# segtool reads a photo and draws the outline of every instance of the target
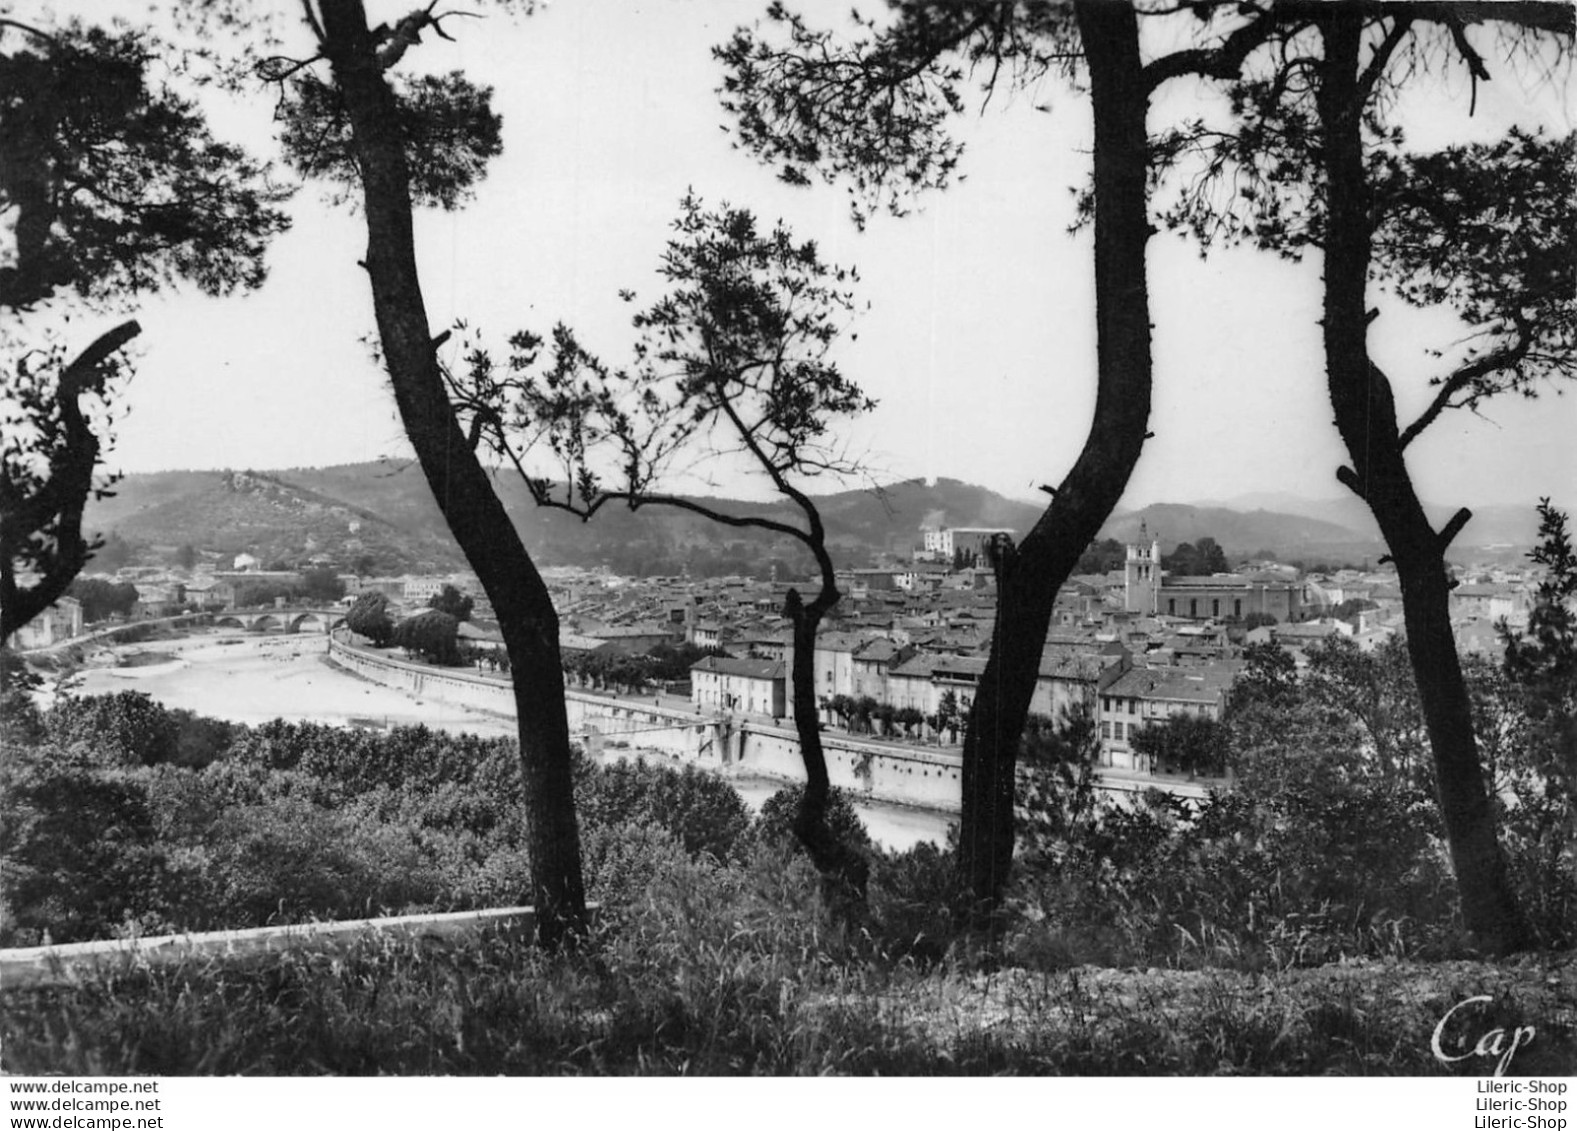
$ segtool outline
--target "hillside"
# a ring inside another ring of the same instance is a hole
[[[1141,523],[1150,537],[1159,538],[1164,552],[1169,552],[1180,542],[1196,542],[1203,537],[1213,537],[1229,555],[1258,555],[1265,550],[1282,559],[1315,559],[1357,562],[1379,556],[1385,551],[1379,538],[1335,522],[1299,514],[1260,509],[1242,510],[1225,507],[1176,504],[1155,504],[1139,510],[1112,516],[1101,533],[1124,542],[1138,539]]]
[[[376,572],[447,571],[465,566],[417,465],[389,462],[251,472],[177,471],[126,476],[114,497],[92,504],[87,515],[90,531],[116,535],[156,557],[188,543],[218,559],[246,551],[266,562],[298,563],[321,553],[345,569],[359,565]],[[615,572],[646,575],[748,573],[800,577],[811,567],[809,556],[794,541],[759,531],[722,526],[690,512],[668,508],[607,508],[588,523],[568,513],[537,508],[513,474],[499,474],[497,489],[534,559],[541,565],[605,566]],[[1370,562],[1385,552],[1364,510],[1340,500],[1314,501],[1248,496],[1236,504],[1158,504],[1113,515],[1101,535],[1125,541],[1139,537],[1140,524],[1169,551],[1178,543],[1212,536],[1233,556],[1270,552],[1285,560]],[[896,482],[877,490],[847,490],[817,497],[838,564],[863,567],[884,559],[908,559],[925,525],[1005,527],[1024,535],[1042,514],[1042,506],[954,480]],[[1476,516],[1457,550],[1460,554],[1491,543],[1516,543],[1513,557],[1532,541],[1536,516],[1530,508],[1487,508]],[[755,514],[798,523],[798,513],[788,504],[706,498],[707,505],[732,514]],[[1242,505],[1253,501],[1280,502],[1276,507]]]
[[[157,553],[188,545],[221,562],[245,551],[267,564],[282,562],[296,565],[319,553],[348,566],[360,560],[369,570],[395,572],[455,569],[461,560],[449,537],[395,522],[374,510],[287,481],[272,473],[245,471],[178,471],[126,476],[111,497],[90,504],[84,525],[98,535],[113,533],[130,544]]]

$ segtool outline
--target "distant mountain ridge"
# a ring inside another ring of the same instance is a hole
[[[1263,492],[1235,496],[1226,500],[1203,501],[1195,505],[1239,510],[1263,509],[1313,518],[1346,527],[1362,538],[1380,540],[1379,531],[1368,508],[1356,497],[1349,495],[1313,500],[1283,492]],[[1465,549],[1501,546],[1530,547],[1538,540],[1537,498],[1529,498],[1525,504],[1502,503],[1469,505],[1473,516],[1454,544]],[[1425,501],[1425,511],[1438,529],[1459,509],[1454,505]]]
[[[87,528],[147,547],[167,549],[190,544],[214,557],[248,552],[267,563],[325,557],[346,568],[356,565],[389,573],[456,570],[466,565],[419,470],[414,464],[366,463],[319,468],[293,468],[264,471],[180,471],[126,475],[113,496],[89,506]],[[535,561],[542,565],[602,566],[630,574],[762,573],[775,566],[782,577],[802,576],[810,567],[809,557],[796,542],[768,533],[722,526],[687,511],[658,507],[606,509],[588,523],[566,512],[537,508],[516,476],[499,472],[495,485]],[[1370,561],[1385,551],[1359,503],[1357,514],[1344,503],[1286,500],[1281,508],[1167,503],[1112,515],[1101,536],[1136,541],[1142,528],[1169,552],[1178,543],[1212,536],[1233,556],[1267,551],[1284,559]],[[881,559],[904,560],[921,543],[921,527],[1006,527],[1023,536],[1040,517],[1044,507],[955,480],[897,482],[875,490],[846,490],[816,497],[839,565],[864,566]],[[1531,545],[1537,520],[1531,509],[1514,523],[1493,514],[1470,525],[1463,545],[1512,540]],[[799,522],[798,512],[788,503],[706,498],[713,508]]]

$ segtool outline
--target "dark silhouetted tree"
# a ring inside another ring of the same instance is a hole
[[[99,577],[79,577],[68,587],[67,594],[81,601],[84,623],[95,623],[117,614],[124,616],[129,614],[138,601],[138,591],[133,584],[112,582]]]
[[[1080,557],[1076,563],[1073,572],[1077,574],[1102,574],[1123,568],[1126,558],[1126,547],[1114,538],[1106,538],[1092,544]]]
[[[681,508],[728,526],[769,531],[801,544],[816,562],[817,589],[808,600],[792,588],[783,607],[794,633],[790,684],[795,724],[807,779],[795,828],[816,867],[858,901],[864,897],[869,864],[827,823],[830,788],[817,713],[813,661],[818,626],[840,598],[822,515],[802,484],[819,476],[846,477],[859,469],[830,436],[834,421],[868,410],[873,404],[828,355],[852,309],[853,272],[821,262],[815,243],[796,241],[782,224],[763,232],[749,212],[727,206],[711,212],[692,195],[684,200],[660,270],[668,291],[632,320],[640,335],[631,367],[614,371],[583,349],[566,326],[554,330],[550,367],[536,374],[541,341],[531,334],[516,334],[510,364],[498,367],[484,350],[471,351],[468,371],[454,381],[454,396],[475,435],[484,436],[521,472],[538,504],[566,509],[588,519],[608,503]],[[755,513],[728,511],[662,490],[663,476],[698,449],[737,458],[742,470],[764,477],[774,492],[796,507],[803,524]],[[557,479],[532,473],[524,437],[538,437]]]
[[[1151,95],[1168,80],[1189,75],[1235,77],[1244,58],[1269,35],[1270,25],[1239,5],[1169,5],[1191,46],[1145,61],[1140,48],[1140,9],[1126,4],[1081,0],[1070,5],[896,3],[890,20],[859,23],[849,40],[812,28],[777,4],[768,11],[785,42],[774,42],[746,28],[716,51],[728,70],[722,93],[743,144],[795,184],[816,177],[849,182],[857,219],[879,206],[901,213],[917,190],[946,187],[958,166],[962,146],[945,131],[948,120],[966,107],[960,88],[966,69],[984,70],[988,92],[1002,80],[1029,86],[1051,72],[1081,69],[1088,79],[1094,127],[1089,209],[1094,229],[1097,342],[1096,403],[1086,443],[1039,521],[997,564],[997,612],[990,655],[970,712],[964,750],[959,865],[964,883],[982,909],[995,908],[1011,869],[1017,756],[1057,593],[1123,494],[1148,432],[1152,368],[1147,274],[1149,143],[1146,121]]]
[[[451,208],[468,199],[500,145],[497,119],[490,108],[490,92],[453,73],[440,77],[412,76],[402,67],[425,35],[448,37],[443,21],[456,17],[430,4],[373,27],[360,0],[308,0],[301,6],[313,40],[310,55],[263,60],[259,73],[283,86],[286,147],[297,166],[343,183],[365,218],[369,243],[364,261],[371,287],[380,348],[404,429],[441,512],[491,602],[508,653],[518,721],[533,889],[541,940],[550,947],[585,924],[585,896],[573,788],[573,756],[564,702],[558,619],[549,592],[452,409],[436,350],[445,336],[433,334],[419,276],[413,230],[413,207],[429,203]]]
[[[1568,516],[1545,499],[1540,501],[1540,542],[1528,556],[1545,570],[1525,631],[1515,632],[1503,628],[1505,643],[1504,670],[1509,680],[1521,691],[1524,713],[1531,726],[1524,758],[1548,795],[1563,799],[1569,818],[1577,818],[1577,610],[1577,560],[1567,527]]]
[[[390,643],[393,633],[394,623],[390,614],[388,598],[380,593],[369,592],[360,595],[346,615],[347,626],[354,632],[369,639],[375,646],[382,647]]]
[[[302,573],[301,595],[305,600],[330,602],[340,600],[345,594],[345,584],[339,577],[336,570],[331,567],[322,567],[307,570]]]
[[[1410,656],[1435,764],[1435,775],[1466,925],[1487,947],[1498,952],[1522,946],[1531,936],[1511,894],[1474,732],[1470,697],[1451,631],[1445,551],[1472,515],[1463,508],[1437,531],[1426,515],[1405,461],[1406,447],[1450,408],[1474,408],[1500,393],[1535,394],[1545,381],[1573,375],[1577,303],[1572,140],[1510,131],[1502,141],[1414,154],[1390,116],[1399,87],[1418,84],[1441,59],[1460,60],[1474,83],[1491,77],[1487,63],[1467,33],[1471,25],[1496,24],[1503,36],[1532,37],[1531,52],[1570,53],[1574,9],[1564,3],[1444,4],[1311,4],[1277,3],[1278,50],[1232,92],[1233,129],[1198,121],[1167,140],[1165,149],[1184,164],[1199,159],[1169,219],[1207,238],[1246,239],[1293,256],[1308,246],[1321,248],[1324,284],[1321,324],[1329,395],[1350,462],[1336,477],[1368,505],[1397,565]],[[1411,423],[1400,419],[1391,380],[1370,357],[1370,284],[1379,284],[1410,305],[1447,307],[1470,327],[1472,344],[1433,379],[1434,395]]]
[[[448,614],[435,610],[428,610],[403,620],[394,627],[392,643],[422,657],[432,663],[442,665],[454,665],[460,662],[457,633],[458,621]]]
[[[474,601],[470,596],[463,594],[453,585],[445,584],[440,591],[429,599],[429,607],[447,613],[458,621],[468,621],[474,608]]]
[[[278,206],[286,194],[268,182],[266,168],[213,137],[196,106],[150,78],[149,67],[162,48],[145,32],[87,27],[76,20],[55,28],[34,27],[7,17],[0,20],[0,209],[11,228],[10,252],[0,267],[0,310],[20,315],[53,298],[121,308],[136,296],[185,278],[213,295],[259,284],[263,276],[262,249],[287,223]],[[88,498],[109,488],[95,473],[103,455],[104,412],[115,384],[129,372],[122,350],[141,330],[136,321],[124,321],[75,354],[46,333],[35,346],[5,334],[5,436],[0,441],[0,640],[62,596],[95,547],[81,529]]]

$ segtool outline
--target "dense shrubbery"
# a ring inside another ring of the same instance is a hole
[[[153,932],[515,903],[530,886],[515,743],[404,727],[381,733],[281,721],[250,728],[201,719],[129,692],[95,699],[63,699],[7,746],[3,773],[9,815],[0,834],[6,914],[0,935],[9,945]],[[1008,913],[995,924],[1016,961],[1054,966],[1085,961],[1155,965],[1305,966],[1345,955],[1433,953],[1454,946],[1454,898],[1433,800],[1415,774],[1377,773],[1354,722],[1310,694],[1305,680],[1277,680],[1275,658],[1262,658],[1261,701],[1245,700],[1223,732],[1239,780],[1234,790],[1188,804],[1157,793],[1126,809],[1101,800],[1091,776],[1096,731],[1086,713],[1031,726],[1026,739],[1018,878]],[[754,820],[728,782],[690,767],[581,762],[576,781],[590,891],[612,909],[644,901],[647,882],[682,861],[705,861],[747,873],[779,871],[797,855],[791,827],[798,791],[786,788]],[[858,926],[879,953],[935,960],[979,942],[965,930],[949,852],[928,845],[900,855],[874,849],[846,793],[835,792],[832,815],[839,834],[873,858],[870,910]],[[1507,845],[1520,891],[1552,944],[1569,937],[1576,907],[1569,854],[1552,835],[1565,811],[1528,800],[1507,815]]]
[[[1397,645],[1362,654],[1348,642],[1335,640],[1313,651],[1304,676],[1275,645],[1248,648],[1248,666],[1225,725],[1154,728],[1149,753],[1179,753],[1193,769],[1224,761],[1236,776],[1232,789],[1192,803],[1154,792],[1127,809],[1101,801],[1090,783],[1097,750],[1088,718],[1076,712],[1058,727],[1032,726],[1026,736],[1025,762],[1034,768],[1021,789],[1020,864],[1014,890],[1010,953],[1026,962],[1264,966],[1311,965],[1346,956],[1440,954],[1461,946],[1454,888],[1433,788],[1432,770],[1406,653]],[[1492,667],[1470,664],[1478,726],[1501,807],[1502,839],[1518,896],[1544,946],[1565,947],[1577,936],[1577,877],[1570,797],[1547,788],[1560,777],[1541,768],[1538,743],[1529,741],[1519,690]]]
[[[1203,803],[1190,803],[1152,792],[1130,809],[1110,807],[1089,818],[1081,837],[1052,839],[1045,852],[1025,861],[1015,889],[1014,953],[1029,963],[1270,967],[1317,964],[1343,957],[1435,953],[1454,942],[1454,890],[1431,803],[1415,793],[1380,789],[1312,795],[1300,792],[1261,797],[1245,791],[1213,795]]]
[[[215,760],[228,746],[238,728],[223,721],[203,717],[186,710],[165,708],[143,692],[125,691],[110,695],[61,698],[44,716],[47,738],[62,747],[80,747],[92,761],[105,765],[133,766],[169,763],[199,768]]]
[[[252,728],[199,719],[132,692],[89,699],[64,698],[5,750],[0,769],[8,811],[0,836],[6,909],[0,939],[5,945],[74,941],[121,934],[246,927],[281,922],[513,904],[529,889],[518,757],[514,742],[409,727],[380,733],[279,721]],[[743,862],[761,838],[747,807],[727,782],[694,769],[629,762],[600,767],[584,760],[577,768],[576,798],[585,830],[591,898],[617,902],[639,897],[641,880],[672,858]]]
[[[722,862],[738,859],[750,836],[752,818],[743,800],[727,781],[689,765],[680,770],[650,763],[622,761],[602,768],[582,759],[577,776],[576,805],[580,817],[589,827],[615,828],[640,825],[661,829],[691,856],[707,855]]]
[[[6,800],[6,820],[0,823],[0,892],[5,900],[0,922],[0,943],[10,946],[95,938],[119,933],[128,918],[163,924],[182,886],[179,866],[160,837],[146,780],[138,771],[107,767],[83,748],[7,747],[0,768],[0,793]]]

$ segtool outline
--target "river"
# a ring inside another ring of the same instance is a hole
[[[450,732],[514,738],[517,729],[511,717],[416,697],[408,693],[363,679],[327,662],[327,638],[320,635],[253,634],[224,630],[99,650],[68,686],[77,694],[103,694],[129,689],[143,691],[167,706],[222,719],[255,725],[277,718],[345,726],[425,725]],[[862,803],[857,806],[871,836],[884,847],[901,850],[923,841],[942,842],[950,819],[946,814],[891,805]],[[784,784],[768,778],[730,779],[748,805],[755,811]],[[623,757],[625,752],[613,751],[604,758]]]

